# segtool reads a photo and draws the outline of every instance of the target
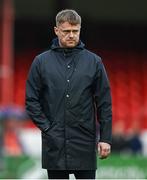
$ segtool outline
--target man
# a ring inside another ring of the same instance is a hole
[[[70,172],[74,174],[77,179],[95,179],[97,149],[99,149],[99,155],[102,159],[107,157],[110,153],[111,135],[111,121],[112,117],[110,88],[106,72],[100,57],[84,48],[84,44],[80,41],[81,17],[73,10],[67,9],[59,12],[56,17],[56,26],[54,30],[57,37],[53,42],[51,49],[37,56],[33,62],[28,77],[26,91],[26,109],[33,121],[42,132],[42,167],[48,170],[48,177],[52,179],[68,179]],[[96,126],[96,119],[98,119],[100,126],[100,137],[97,145]]]

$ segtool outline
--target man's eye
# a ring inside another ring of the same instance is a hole
[[[72,33],[70,32],[74,33],[78,33],[78,30],[65,30],[62,32],[67,33]]]
[[[78,30],[73,30],[73,33],[78,33]]]
[[[70,33],[70,30],[65,30],[62,32],[66,33]]]

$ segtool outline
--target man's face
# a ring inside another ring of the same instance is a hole
[[[79,43],[80,29],[81,26],[79,24],[75,25],[72,25],[67,22],[65,22],[59,25],[59,26],[54,28],[55,32],[55,33],[57,36],[59,40],[59,45],[62,47],[66,48],[70,48],[74,47]]]

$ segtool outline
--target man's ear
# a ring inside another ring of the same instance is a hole
[[[57,36],[58,36],[58,28],[56,27],[54,27],[54,31]]]

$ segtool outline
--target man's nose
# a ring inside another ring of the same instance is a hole
[[[71,31],[70,30],[69,36],[72,37],[74,36],[73,32]]]

